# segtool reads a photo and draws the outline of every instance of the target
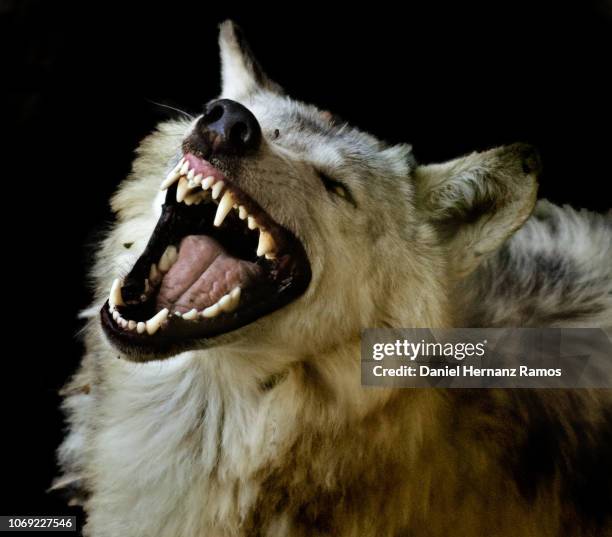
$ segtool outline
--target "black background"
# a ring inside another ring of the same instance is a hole
[[[544,164],[540,195],[561,203],[598,210],[609,209],[612,96],[612,6],[603,3],[578,1],[568,5],[492,1],[488,7],[460,5],[453,8],[433,2],[395,12],[382,5],[354,6],[340,13],[309,4],[253,5],[248,9],[199,1],[198,5],[134,6],[130,11],[108,4],[20,1],[2,2],[3,74],[11,143],[5,146],[3,255],[5,308],[2,383],[2,484],[8,494],[0,503],[0,514],[59,514],[72,512],[63,502],[44,493],[55,472],[54,451],[62,436],[57,391],[77,364],[81,353],[76,315],[90,296],[84,282],[90,257],[88,247],[108,219],[108,197],[129,169],[135,145],[158,121],[173,114],[154,101],[196,112],[220,90],[216,24],[230,16],[240,24],[266,71],[295,97],[314,103],[391,142],[412,142],[417,159],[423,162],[441,161],[470,151],[518,141],[532,142],[540,149]]]

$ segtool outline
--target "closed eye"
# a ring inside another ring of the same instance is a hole
[[[344,184],[337,180],[333,179],[326,174],[320,170],[316,170],[317,173],[320,179],[327,191],[346,200],[354,206],[357,207],[356,203],[350,191]]]

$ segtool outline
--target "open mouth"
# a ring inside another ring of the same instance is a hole
[[[292,233],[278,224],[250,197],[207,161],[187,152],[160,187],[167,192],[161,215],[144,252],[124,280],[114,280],[108,300],[101,310],[102,325],[107,335],[120,350],[139,360],[153,359],[187,350],[201,344],[203,339],[217,336],[239,328],[291,302],[305,291],[310,281],[310,266],[302,244]]]

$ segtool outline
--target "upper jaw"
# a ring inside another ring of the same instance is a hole
[[[275,259],[279,244],[283,242],[283,238],[269,216],[257,203],[216,167],[208,161],[198,157],[191,153],[186,153],[161,183],[160,190],[164,191],[176,184],[176,194],[174,198],[177,203],[183,203],[188,206],[197,205],[206,200],[218,200],[213,226],[220,227],[230,212],[235,210],[240,220],[245,220],[249,230],[259,230],[259,239],[257,247],[257,256],[263,256],[267,259]]]
[[[303,246],[292,233],[278,224],[248,195],[211,163],[187,152],[161,183],[161,191],[167,191],[161,217],[145,251],[126,278],[114,280],[107,303],[101,311],[102,325],[111,342],[129,358],[141,361],[169,356],[183,350],[210,345],[213,338],[247,324],[297,298],[307,287],[310,281],[310,267]],[[213,303],[186,311],[173,311],[168,308],[158,309],[150,307],[151,297],[159,292],[160,283],[177,262],[181,237],[194,233],[219,239],[230,225],[234,227],[241,225],[250,236],[253,259],[249,261],[262,270],[266,277],[253,286],[245,288],[235,285]],[[209,220],[193,230],[189,229],[189,220]]]

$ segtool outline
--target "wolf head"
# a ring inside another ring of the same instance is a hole
[[[247,352],[254,348],[295,356],[313,354],[358,337],[362,328],[380,326],[444,326],[452,322],[448,299],[451,285],[471,272],[528,218],[535,201],[538,156],[531,147],[519,144],[470,155],[441,165],[417,166],[409,145],[389,145],[336,119],[332,114],[290,98],[264,74],[235,25],[228,21],[220,27],[222,90],[220,98],[208,103],[199,117],[164,123],[140,145],[133,170],[111,202],[118,220],[103,249],[96,268],[100,297],[110,295],[101,312],[102,325],[109,341],[129,358],[138,361],[168,357],[187,350],[223,346]]]

